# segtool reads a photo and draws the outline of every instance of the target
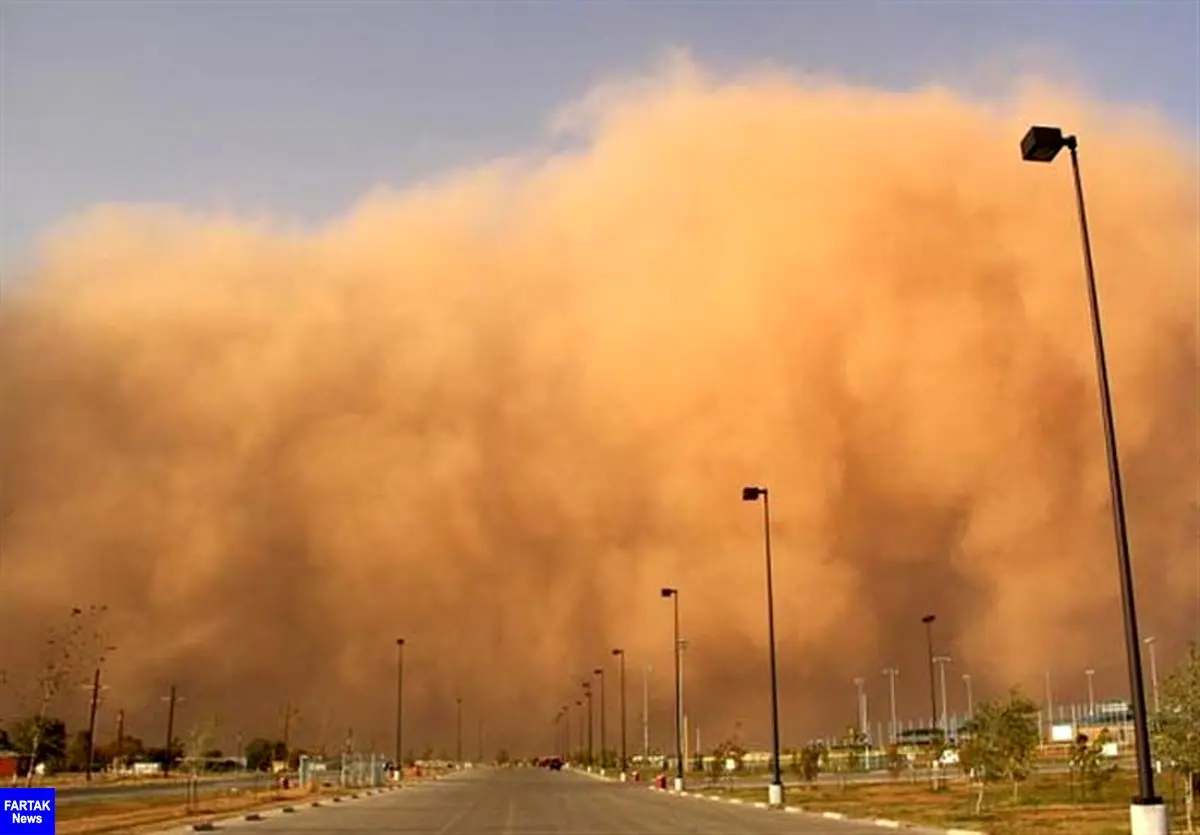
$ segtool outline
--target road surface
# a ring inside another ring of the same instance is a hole
[[[882,830],[871,824],[861,824],[680,796],[648,790],[644,783],[624,784],[599,780],[585,775],[528,768],[470,770],[437,781],[418,784],[383,795],[318,808],[298,807],[298,814],[274,816],[260,822],[219,825],[220,830],[271,835],[361,835],[384,832],[408,835],[682,835],[878,835]]]

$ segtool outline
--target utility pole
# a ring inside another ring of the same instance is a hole
[[[290,738],[293,718],[299,719],[299,711],[295,709],[290,701],[286,701],[283,724],[284,769],[286,770],[290,763]]]
[[[125,710],[119,709],[117,716],[117,725],[115,751],[114,762],[120,762],[123,754],[124,730]]]
[[[164,777],[169,775],[174,756],[174,722],[177,703],[186,699],[177,695],[176,685],[172,684],[168,696],[159,698],[168,703],[168,715],[164,765]]]
[[[85,770],[85,781],[90,782],[92,775],[92,767],[94,759],[95,745],[95,728],[98,702],[99,698],[101,669],[98,665],[95,670],[91,691],[89,725],[88,733],[87,760]]]
[[[895,743],[898,741],[899,731],[897,718],[896,691],[895,680],[899,673],[898,668],[887,668],[882,671],[884,675],[888,676],[889,680],[890,712],[891,729],[890,730],[891,742]]]
[[[477,756],[476,760],[478,764],[484,763],[484,722],[482,716],[477,719]]]
[[[1095,721],[1096,710],[1095,705],[1094,678],[1095,670],[1090,668],[1084,671],[1087,679],[1089,714],[1089,721]]]
[[[971,674],[965,673],[961,676],[965,686],[967,701],[967,716],[968,720],[973,720],[973,692]]]

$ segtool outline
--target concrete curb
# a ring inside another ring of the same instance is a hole
[[[253,823],[269,820],[286,815],[292,815],[318,808],[332,808],[333,803],[347,805],[400,790],[400,786],[390,785],[369,789],[364,789],[352,794],[334,798],[319,798],[306,803],[299,799],[291,804],[262,810],[248,810],[223,816],[216,816],[210,819],[182,826],[176,825],[156,831],[160,835],[215,831],[248,826]]]
[[[788,813],[801,814],[860,825],[866,824],[888,829],[902,829],[927,835],[988,835],[983,831],[962,829],[941,829],[882,818],[861,819],[849,817],[843,813],[828,811],[815,811],[796,806],[785,806],[781,810]],[[741,805],[749,805],[744,799],[685,790],[679,793],[672,789],[660,789],[651,784],[647,789],[661,794]],[[768,809],[769,805],[765,802],[752,802],[753,808]]]

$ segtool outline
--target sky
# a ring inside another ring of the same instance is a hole
[[[615,645],[661,672],[650,684],[657,740],[670,714],[662,583],[685,589],[689,702],[711,741],[737,727],[764,739],[761,527],[738,489],[760,479],[772,489],[782,693],[791,741],[841,724],[856,676],[869,675],[875,711],[886,665],[900,667],[901,714],[918,719],[927,706],[920,615],[937,611],[937,641],[984,696],[1055,675],[1056,700],[1082,700],[1087,667],[1106,696],[1126,688],[1105,468],[1068,167],[1023,165],[1016,144],[1031,119],[1054,118],[1081,135],[1141,595],[1164,670],[1200,632],[1198,219],[1196,3],[741,3],[143,4],[3,4],[0,152],[3,264],[21,267],[0,305],[0,582],[0,632],[30,639],[0,646],[0,715],[26,709],[44,628],[84,602],[110,605],[93,636],[118,647],[105,674],[134,728],[155,727],[170,682],[249,735],[271,726],[284,702],[300,704],[309,743],[351,723],[387,737],[396,632],[407,636],[411,720],[431,745],[451,739],[455,693],[513,740],[531,738]],[[39,245],[37,263],[25,263],[41,233],[98,204]]]
[[[336,216],[374,186],[410,184],[446,170],[547,142],[548,115],[599,81],[647,68],[668,48],[686,48],[706,67],[739,69],[764,62],[895,90],[933,81],[976,92],[1000,92],[1018,73],[1052,73],[1099,99],[1155,106],[1194,137],[1200,109],[1200,5],[1189,0],[1022,2],[465,2],[89,2],[5,2],[0,5],[0,250],[5,264],[27,253],[38,235],[62,217],[99,201],[173,203],[316,222]]]

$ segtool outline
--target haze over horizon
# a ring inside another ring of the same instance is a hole
[[[570,152],[490,155],[414,186],[374,189],[335,221],[299,227],[288,213],[217,212],[190,205],[100,205],[57,226],[5,293],[0,313],[0,427],[4,472],[1,633],[27,639],[3,648],[0,717],[20,707],[46,629],[77,605],[107,603],[109,704],[127,708],[133,729],[155,740],[166,686],[177,681],[191,709],[251,735],[269,732],[286,700],[301,707],[300,744],[345,731],[390,748],[396,635],[407,637],[407,737],[415,748],[452,745],[455,695],[486,722],[489,750],[546,747],[553,714],[614,645],[629,651],[631,698],[650,663],[656,744],[665,745],[670,717],[670,616],[659,586],[682,588],[689,712],[713,744],[741,727],[762,742],[768,721],[760,511],[738,500],[743,483],[772,487],[785,745],[853,720],[855,675],[871,679],[873,715],[884,707],[883,666],[900,666],[901,714],[928,712],[921,614],[938,612],[939,648],[975,680],[978,699],[1018,683],[1036,695],[1044,669],[1054,669],[1058,698],[1079,698],[1090,666],[1103,693],[1126,689],[1105,467],[1069,167],[1022,164],[1016,145],[1029,122],[1057,122],[1080,134],[1124,465],[1144,634],[1159,638],[1163,668],[1200,634],[1200,192],[1192,140],[1152,107],[1115,107],[1067,86],[1029,79],[986,98],[935,85],[900,91],[773,70],[716,70],[680,53],[650,73],[624,73],[542,116],[566,134]]]

